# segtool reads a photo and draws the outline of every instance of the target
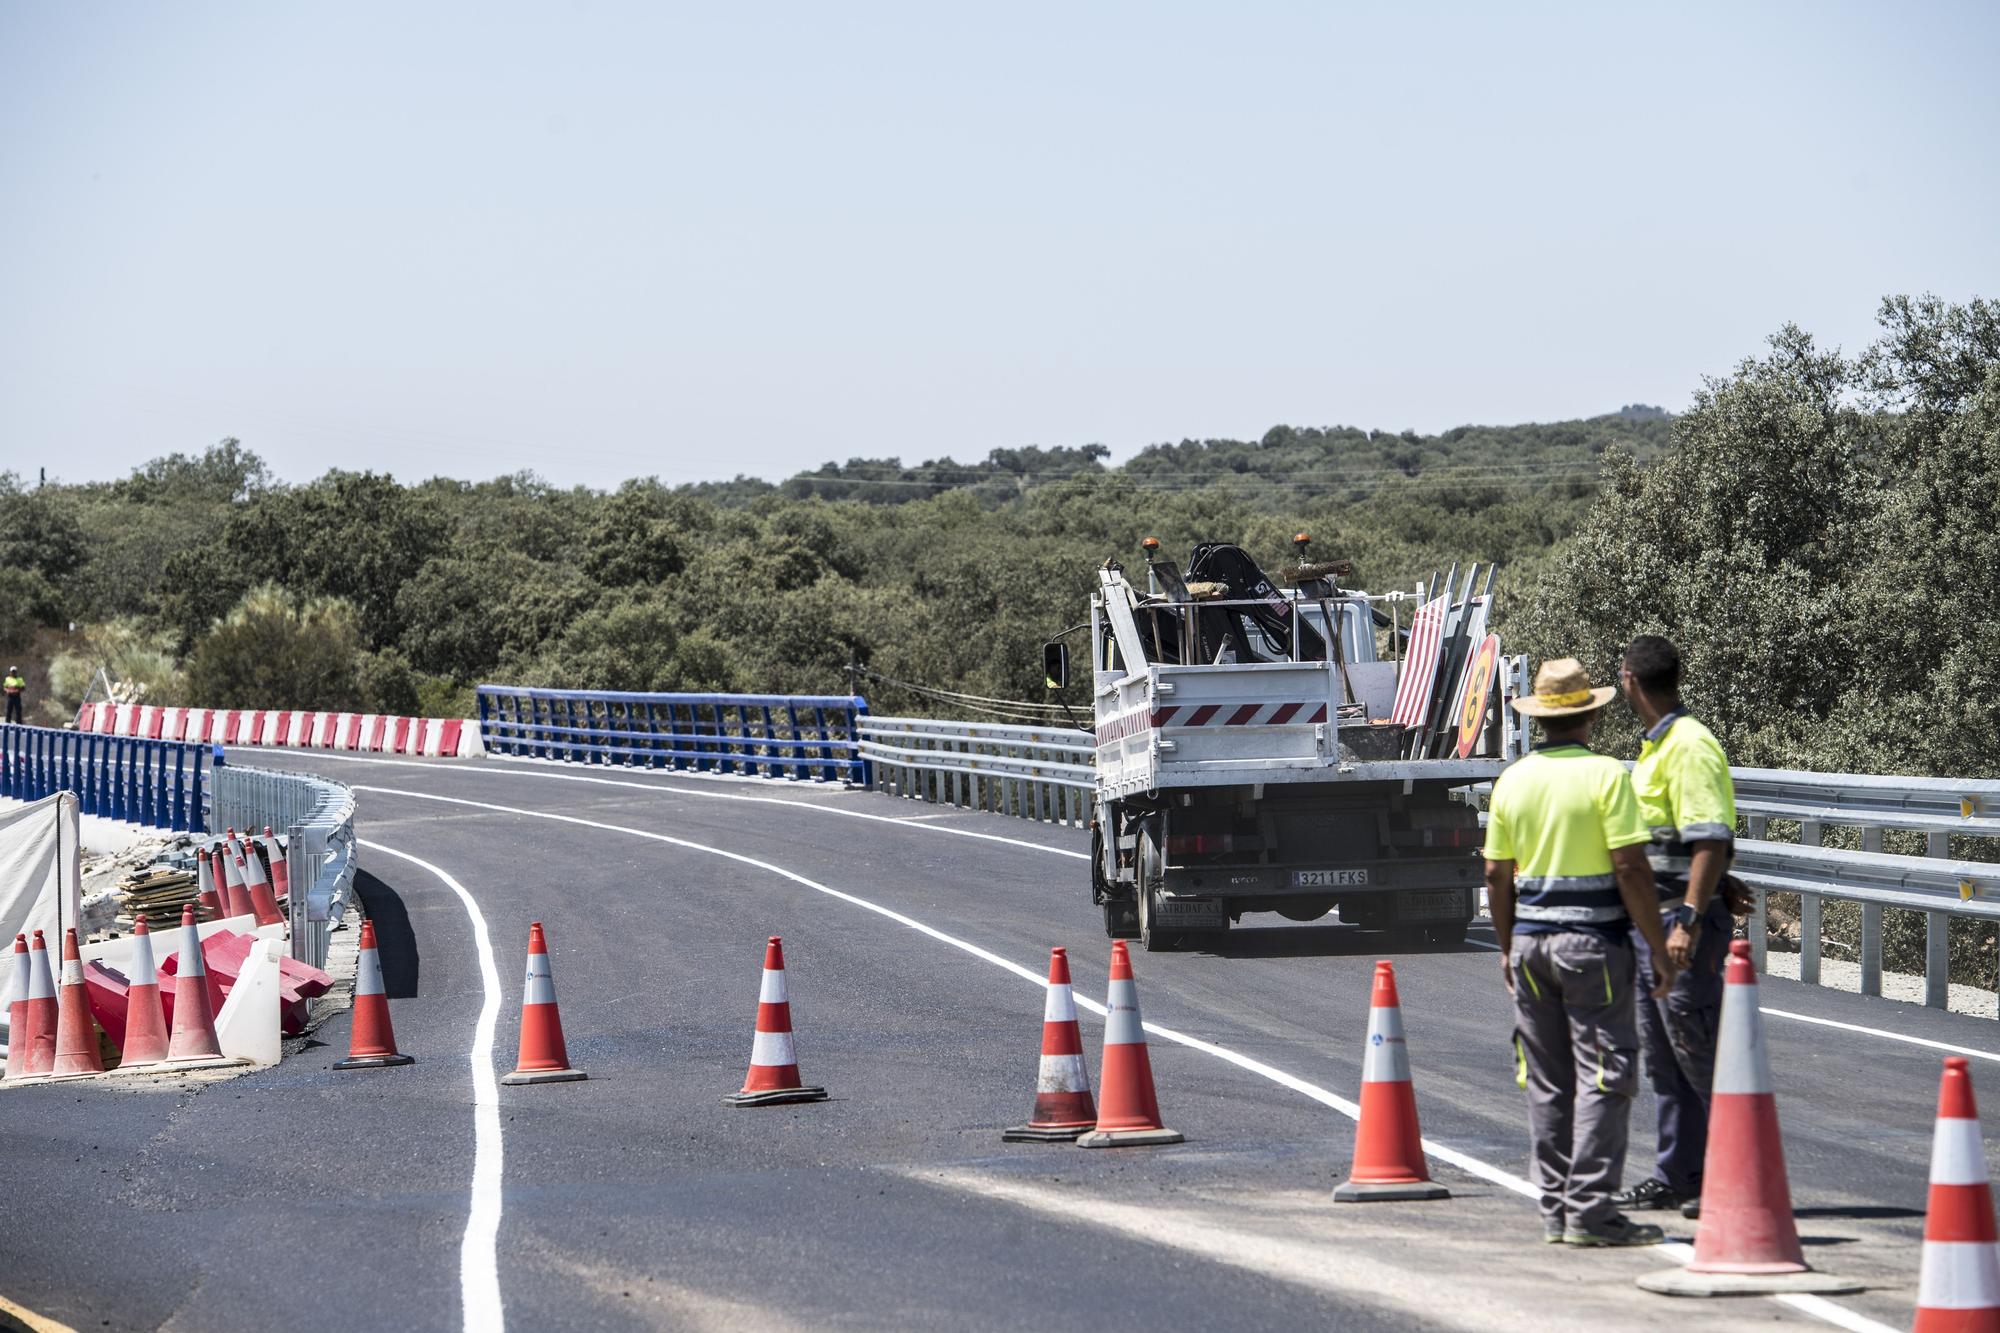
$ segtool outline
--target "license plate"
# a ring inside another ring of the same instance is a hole
[[[1226,927],[1227,917],[1220,900],[1200,898],[1165,898],[1160,900],[1160,917],[1163,924],[1190,929],[1221,929]]]
[[[1409,891],[1398,898],[1398,918],[1404,920],[1458,920],[1466,914],[1465,896],[1456,890]]]
[[[1291,872],[1290,882],[1292,888],[1323,888],[1368,886],[1370,873],[1364,868],[1353,869],[1302,870]]]

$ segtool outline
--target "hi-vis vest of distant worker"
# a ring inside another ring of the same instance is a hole
[[[4,690],[7,695],[18,695],[24,690],[26,682],[24,678],[17,675],[10,674],[4,678]]]
[[[1713,734],[1698,720],[1677,711],[1653,729],[1643,743],[1631,776],[1643,818],[1653,833],[1648,855],[1663,902],[1674,902],[1685,895],[1692,862],[1690,843],[1707,840],[1723,841],[1732,854],[1737,809],[1726,754]]]

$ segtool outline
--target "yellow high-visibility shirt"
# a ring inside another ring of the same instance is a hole
[[[1629,927],[1629,918],[1618,891],[1610,852],[1651,838],[1624,766],[1577,743],[1539,748],[1507,768],[1494,783],[1483,852],[1486,860],[1515,862],[1516,930],[1528,934],[1573,930],[1616,935]]]

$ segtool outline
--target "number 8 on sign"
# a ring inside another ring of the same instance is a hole
[[[1488,634],[1480,644],[1468,667],[1464,680],[1458,715],[1457,757],[1469,757],[1482,732],[1497,667],[1499,641],[1496,635]]]

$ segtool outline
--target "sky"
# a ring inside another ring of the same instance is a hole
[[[0,0],[0,470],[83,482],[234,435],[293,482],[335,467],[477,479],[529,469],[561,485],[782,475],[851,456],[978,459],[997,447],[1105,444],[1121,459],[1154,441],[1260,435],[1274,423],[1420,430],[1589,416],[1638,401],[1678,409],[1789,321],[1851,351],[1869,342],[1884,294],[2000,295],[2000,4],[1104,4],[116,3]]]

